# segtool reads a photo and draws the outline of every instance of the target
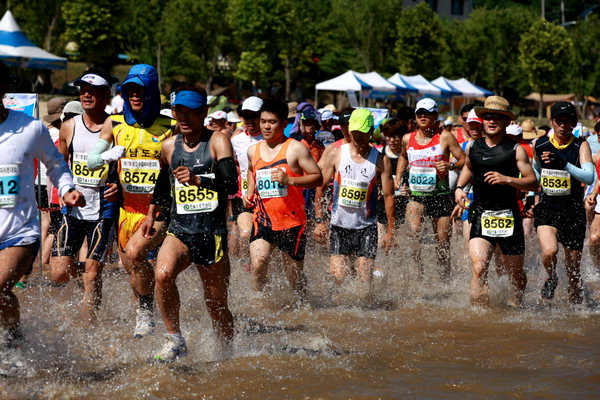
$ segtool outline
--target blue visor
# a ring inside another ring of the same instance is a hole
[[[203,107],[207,105],[207,98],[199,93],[193,91],[187,90],[183,90],[176,93],[174,101],[170,104],[173,106],[181,105],[193,109],[195,109]]]

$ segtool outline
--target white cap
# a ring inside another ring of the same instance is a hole
[[[321,121],[327,121],[325,120],[335,119],[335,116],[334,116],[332,111],[324,108],[320,110],[319,110],[321,118]]]
[[[256,96],[251,96],[246,99],[242,104],[241,111],[247,110],[255,112],[261,111],[260,110],[263,104],[263,100]]]
[[[477,122],[481,124],[483,123],[483,120],[477,116],[477,115],[474,108],[469,112],[466,122],[468,123],[473,122]]]
[[[517,124],[511,124],[506,128],[506,132],[508,135],[517,136],[522,135],[523,133],[523,131],[521,127]]]
[[[173,111],[169,108],[165,108],[160,110],[160,114],[168,117],[172,119],[174,118],[172,112]]]
[[[220,119],[224,119],[227,120],[227,113],[221,110],[217,111],[216,111],[209,115],[209,117],[216,120]]]
[[[453,124],[453,120],[451,119],[446,119],[443,124],[445,126],[452,126]]]
[[[210,117],[206,117],[204,120],[204,126],[209,126],[211,122],[212,118]]]
[[[231,111],[227,113],[227,121],[230,123],[237,123],[242,122],[233,111]]]
[[[415,109],[415,112],[421,109],[425,109],[428,112],[438,112],[438,106],[436,102],[433,99],[429,98],[424,98],[417,102]]]

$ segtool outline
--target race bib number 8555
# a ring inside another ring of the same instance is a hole
[[[176,180],[175,183],[175,197],[177,214],[189,214],[211,212],[217,208],[218,204],[218,193],[209,189],[192,185],[188,186],[185,186]]]

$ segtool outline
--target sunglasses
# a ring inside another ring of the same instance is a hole
[[[501,114],[487,113],[483,115],[483,119],[486,120],[492,120],[497,121],[506,118],[505,116]]]

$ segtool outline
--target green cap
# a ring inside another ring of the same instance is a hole
[[[349,131],[359,131],[364,133],[368,133],[373,128],[374,124],[374,120],[373,116],[369,110],[365,109],[355,109],[352,113],[349,120]]]

